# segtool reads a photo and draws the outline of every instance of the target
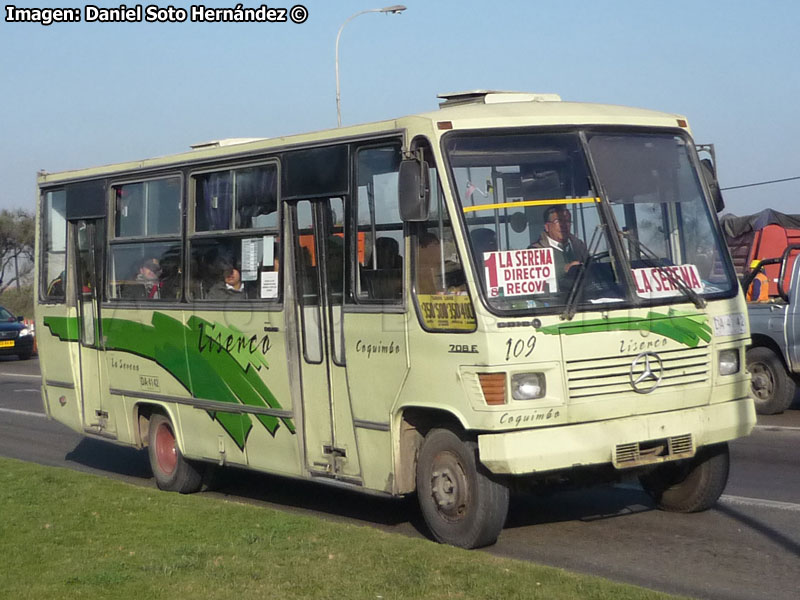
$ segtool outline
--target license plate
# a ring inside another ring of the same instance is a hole
[[[6,341],[0,341],[0,348],[11,347],[15,346],[15,341],[13,340],[8,340]]]
[[[715,336],[723,336],[743,334],[746,328],[746,321],[744,313],[734,313],[713,317],[713,328]]]

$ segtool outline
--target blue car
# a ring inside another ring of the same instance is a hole
[[[26,360],[30,358],[33,353],[34,339],[33,331],[27,325],[22,322],[23,317],[16,317],[5,308],[0,307],[0,355],[12,355],[16,354],[20,360]]]

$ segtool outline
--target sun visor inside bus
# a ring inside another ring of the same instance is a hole
[[[348,192],[348,145],[343,145],[300,150],[285,154],[283,164],[283,185],[282,195],[284,199],[293,198],[327,197],[345,194]]]
[[[104,217],[106,212],[105,208],[106,188],[105,181],[93,181],[73,184],[66,187],[66,215],[68,220],[72,220]]]
[[[651,137],[619,136],[596,136],[591,139],[589,143],[596,169],[611,201],[619,203],[635,202],[637,197],[655,193],[662,184],[661,179],[665,174],[674,172],[677,166],[674,162],[676,141],[671,138],[655,139]]]

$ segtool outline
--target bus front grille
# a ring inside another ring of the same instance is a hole
[[[691,457],[696,453],[691,433],[660,439],[620,444],[615,447],[612,462],[616,468],[626,468]]]
[[[569,397],[573,399],[627,393],[633,391],[631,372],[633,362],[639,355],[631,354],[611,358],[585,359],[567,361],[567,370]],[[708,345],[696,348],[653,352],[660,360],[661,380],[656,389],[661,390],[671,387],[705,383],[710,376],[709,353]],[[659,369],[659,361],[652,358],[651,363],[654,370]]]

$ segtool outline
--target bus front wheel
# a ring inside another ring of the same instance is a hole
[[[182,493],[192,493],[198,491],[202,484],[202,474],[198,467],[184,458],[178,447],[172,423],[166,416],[159,414],[153,414],[150,420],[148,440],[148,447],[150,462],[156,483],[159,489],[167,491],[174,491]]]
[[[720,497],[726,485],[729,472],[729,451],[727,442],[701,448],[693,458],[661,465],[650,472],[640,477],[641,486],[653,499],[659,508],[666,511],[687,513],[704,511],[712,507]]]
[[[463,441],[453,432],[447,429],[433,429],[426,435],[419,452],[416,471],[417,494],[421,511],[428,527],[437,541],[465,548],[473,548],[494,544],[504,525],[509,505],[509,491],[507,487],[491,479],[481,471],[476,459],[477,445],[473,442]]]

